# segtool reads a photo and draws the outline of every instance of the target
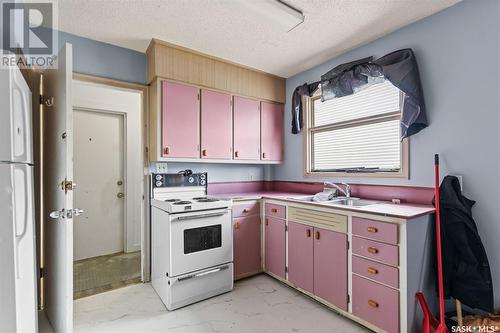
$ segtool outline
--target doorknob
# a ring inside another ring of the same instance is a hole
[[[124,193],[120,193],[122,192],[118,193],[117,194],[118,199],[119,198],[123,198],[124,197]]]

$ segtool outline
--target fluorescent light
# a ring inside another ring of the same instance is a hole
[[[287,32],[293,29],[304,21],[304,16],[301,11],[279,0],[237,0],[243,5],[253,11],[284,27]]]

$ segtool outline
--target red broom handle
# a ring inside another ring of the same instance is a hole
[[[440,323],[445,323],[444,314],[445,316],[444,307],[444,294],[443,279],[442,256],[441,231],[440,210],[440,191],[439,187],[440,183],[439,176],[439,155],[435,153],[435,198],[436,220],[436,243],[437,257],[438,279],[439,308],[440,310]]]

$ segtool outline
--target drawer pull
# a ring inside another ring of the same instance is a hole
[[[265,225],[268,226],[269,222],[268,224],[268,220],[266,217],[265,221]]]
[[[372,254],[376,254],[378,253],[378,249],[374,247],[369,247],[368,246],[367,251]]]
[[[371,227],[371,226],[367,228],[367,231],[371,233],[377,233],[378,231],[379,230],[375,227]]]
[[[169,147],[165,147],[163,153],[164,151],[164,155],[169,155],[170,153],[170,148]]]
[[[306,231],[306,236],[307,238],[311,237],[311,231],[312,230],[308,229]]]
[[[234,227],[236,228],[234,229],[239,229],[240,227],[240,223],[238,222],[236,222]]]
[[[370,267],[366,270],[370,273],[373,274],[378,274],[378,270],[374,268]]]
[[[320,238],[320,232],[318,231],[316,231],[315,236],[316,240],[319,240]]]
[[[378,308],[379,306],[378,302],[377,302],[373,300],[368,300],[368,305],[374,308]]]
[[[271,211],[273,213],[277,213],[278,212],[277,208],[272,208]]]
[[[244,208],[243,211],[243,213],[247,213],[250,212],[250,208]]]

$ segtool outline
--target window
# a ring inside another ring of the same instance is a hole
[[[351,176],[408,177],[408,140],[400,141],[400,120],[401,114],[402,92],[388,81],[382,83],[374,84],[352,95],[321,102],[319,94],[307,99],[305,116],[306,116],[306,176]]]

